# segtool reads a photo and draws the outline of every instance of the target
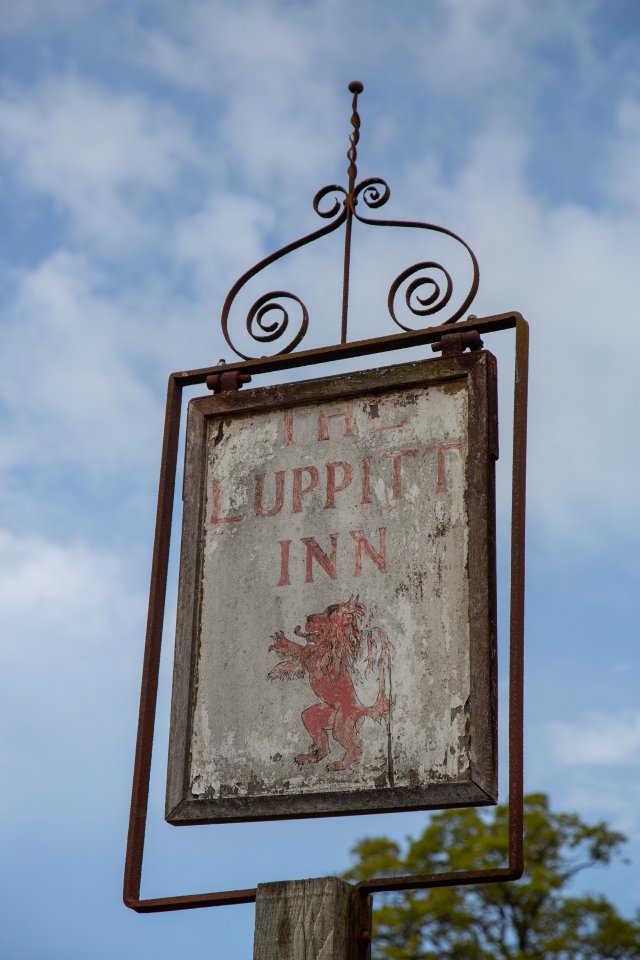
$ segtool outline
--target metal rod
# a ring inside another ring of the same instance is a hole
[[[129,827],[125,865],[123,898],[126,905],[136,908],[139,902],[155,718],[170,542],[181,409],[182,387],[174,377],[170,377],[168,385],[164,434],[158,496],[158,505],[153,553],[147,626],[141,686],[138,731],[135,756]]]
[[[349,295],[351,243],[352,227],[355,204],[355,187],[357,176],[357,146],[359,139],[360,119],[357,107],[358,96],[363,90],[363,85],[358,81],[352,81],[349,85],[349,90],[353,93],[351,122],[353,130],[350,136],[350,147],[347,154],[349,160],[348,175],[348,192],[345,200],[346,214],[343,279],[342,313],[341,332],[341,343],[345,344],[347,340],[348,308]]]
[[[177,372],[172,375],[184,386],[204,383],[208,375],[235,370],[256,374],[301,367],[402,349],[407,349],[441,340],[442,334],[459,333],[475,330],[481,333],[495,332],[514,328],[523,319],[518,312],[509,312],[480,318],[471,317],[454,325],[446,324],[403,333],[389,335],[292,353],[225,363],[220,365],[188,371]]]
[[[345,344],[347,340],[348,312],[350,273],[350,263],[351,241],[353,217],[353,208],[349,203],[347,210],[345,229],[344,263],[343,272],[342,320],[341,323],[341,343]]]
[[[509,864],[516,879],[522,875],[524,867],[523,832],[523,811],[524,793],[523,776],[524,684],[525,544],[527,411],[528,383],[529,331],[527,324],[521,317],[516,325],[512,484],[511,529],[510,633],[512,638],[510,654],[510,683],[509,726],[510,748],[509,783]]]

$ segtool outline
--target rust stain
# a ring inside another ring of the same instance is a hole
[[[222,418],[219,423],[217,432],[215,437],[213,441],[213,447],[218,446],[222,442],[224,435],[224,423]]]

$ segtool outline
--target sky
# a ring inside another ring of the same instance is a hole
[[[581,889],[601,890],[628,916],[640,904],[640,724],[637,623],[640,459],[636,423],[640,392],[634,352],[640,254],[640,7],[632,0],[496,0],[411,2],[290,0],[128,0],[3,0],[0,4],[0,303],[0,530],[2,842],[0,955],[8,960],[162,959],[194,951],[239,959],[252,956],[253,910],[248,905],[141,917],[122,907],[121,891],[167,374],[231,358],[218,324],[224,296],[239,275],[267,253],[320,225],[310,203],[323,184],[346,183],[351,79],[362,80],[359,176],[384,176],[392,190],[386,215],[443,224],[466,239],[478,256],[482,282],[472,310],[479,316],[519,309],[531,325],[526,643],[526,789],[548,791],[555,808],[609,823],[627,834],[632,862],[584,877]],[[423,813],[175,829],[163,821],[178,535],[172,557],[142,895],[161,896],[254,886],[258,882],[332,874],[349,866],[349,849],[363,835],[415,835],[425,822]],[[513,362],[511,333],[486,337],[500,364],[502,429],[498,484],[501,703],[505,703],[510,394]],[[353,337],[393,332],[374,281],[387,241],[354,231]],[[337,262],[330,244],[296,274],[319,306],[309,345],[335,342],[339,335],[339,302],[330,296]],[[506,799],[506,756],[501,755],[501,796]]]

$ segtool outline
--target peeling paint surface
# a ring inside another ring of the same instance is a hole
[[[420,786],[463,779],[471,767],[467,462],[469,397],[465,380],[333,401],[210,419],[207,428],[198,651],[195,666],[188,781],[192,799],[273,796]]]

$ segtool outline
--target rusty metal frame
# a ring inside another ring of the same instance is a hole
[[[356,885],[363,919],[367,917],[369,896],[374,893],[444,886],[517,880],[523,873],[523,687],[524,656],[524,579],[528,326],[521,314],[514,312],[479,318],[470,316],[466,321],[368,340],[172,374],[168,386],[147,625],[123,892],[124,904],[140,913],[146,913],[255,902],[256,888],[141,900],[140,893],[166,591],[183,389],[227,372],[242,375],[287,369],[431,343],[437,345],[445,334],[476,331],[481,334],[515,328],[515,361],[511,529],[511,580],[510,584],[508,864],[501,868],[365,880]],[[363,921],[362,942],[371,938],[367,923]]]

